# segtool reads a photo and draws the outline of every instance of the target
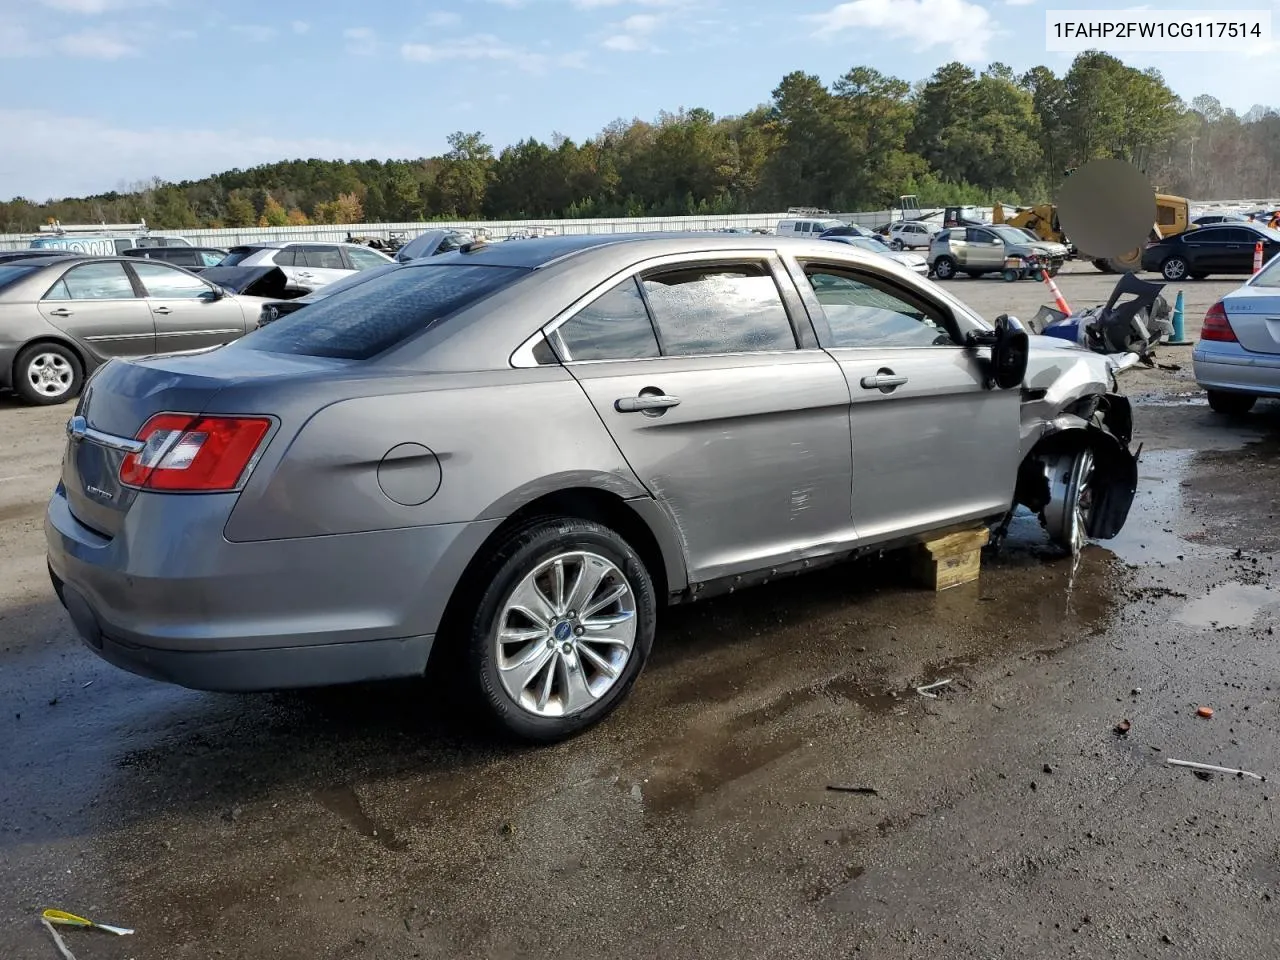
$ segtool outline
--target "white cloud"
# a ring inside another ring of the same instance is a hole
[[[611,28],[612,32],[607,35],[600,45],[607,49],[620,52],[639,52],[644,51],[653,52],[657,50],[649,36],[664,19],[660,15],[642,13],[629,16]]]
[[[455,12],[449,11],[438,11],[428,15],[425,22],[427,26],[437,28],[455,25],[461,22],[461,16]]]
[[[671,8],[689,5],[689,0],[571,0],[572,4],[581,9],[597,9],[613,7],[623,4],[632,4],[647,7],[667,7]]]
[[[375,31],[367,27],[357,27],[344,30],[343,35],[348,53],[359,56],[372,56],[376,51],[378,46]]]
[[[1006,5],[1013,6],[1027,6],[1032,5],[1038,1],[1036,0],[1005,0]]]
[[[37,55],[34,39],[29,32],[22,24],[0,21],[0,59],[11,58],[23,58]]]
[[[168,5],[169,0],[39,0],[45,7],[62,12],[95,15],[100,14],[113,10],[119,10],[133,7],[156,6]]]
[[[139,51],[136,47],[109,34],[93,31],[86,31],[64,36],[55,41],[56,51],[68,57],[89,59],[114,60],[136,55]]]
[[[276,28],[262,25],[234,25],[231,29],[251,42],[258,43],[268,42],[276,36],[277,32]]]
[[[352,159],[419,155],[420,148],[394,143],[352,142],[277,134],[263,135],[232,129],[184,129],[178,128],[122,129],[89,117],[63,116],[43,111],[0,109],[0,129],[7,133],[4,152],[0,153],[0,179],[6,193],[41,200],[51,197],[88,195],[118,188],[121,184],[157,176],[170,180],[195,179],[235,167],[243,168],[288,158]],[[47,145],[57,143],[59,149],[51,151]]]
[[[306,34],[310,29],[310,25],[307,21],[295,20],[291,24],[292,31],[296,34]]]
[[[968,0],[852,0],[840,4],[825,13],[808,17],[818,28],[814,35],[823,38],[849,30],[866,30],[879,31],[889,38],[906,41],[915,53],[936,47],[949,47],[952,56],[964,62],[987,62],[987,48],[996,34],[991,16],[986,8]]]
[[[557,56],[535,53],[507,43],[492,35],[480,34],[460,39],[443,41],[437,44],[417,43],[405,43],[400,47],[402,59],[414,62],[433,63],[454,61],[487,62],[510,65],[529,73],[543,73],[552,66],[575,68],[582,66],[583,54],[574,53]]]

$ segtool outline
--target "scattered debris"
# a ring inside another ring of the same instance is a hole
[[[97,930],[119,936],[133,935],[133,929],[100,923],[56,909],[47,909],[42,912],[40,919],[43,926],[48,930],[64,960],[75,960],[74,956],[54,928],[54,924]]]
[[[88,688],[90,686],[95,682],[92,679],[82,684],[82,689]]]
[[[1213,708],[1206,706],[1200,706],[1197,711],[1197,715],[1202,718],[1208,719],[1213,717],[1214,713]]]
[[[929,691],[950,685],[953,681],[950,679],[945,679],[937,682],[916,688],[917,694],[926,697],[935,699],[939,696]]]
[[[1190,768],[1198,771],[1223,773],[1243,777],[1247,776],[1264,782],[1267,777],[1249,771],[1195,762],[1167,758],[1167,764]]]
[[[1174,363],[1157,362],[1157,366],[1159,369],[1171,371],[1180,371],[1182,368],[1180,364]]]
[[[828,784],[827,789],[831,791],[857,794],[862,795],[879,796],[878,792],[875,788],[844,785]]]
[[[1116,725],[1114,729],[1117,734],[1123,736],[1128,734],[1131,728],[1131,722],[1127,719],[1125,719]]]
[[[1053,769],[1051,765],[1045,762],[1042,769],[1045,774],[1053,774]]]
[[[59,910],[53,909],[45,909],[42,914],[42,919],[54,924],[96,929],[119,936],[130,935],[134,933],[134,929],[100,923]]]
[[[1142,692],[1141,688],[1136,687],[1131,690],[1131,696],[1139,696]]]

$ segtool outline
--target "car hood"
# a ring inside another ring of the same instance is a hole
[[[214,266],[206,268],[201,272],[201,277],[235,294],[273,299],[282,297],[288,285],[288,278],[282,269],[276,265],[258,266],[240,266]]]
[[[1049,256],[1064,256],[1067,251],[1065,245],[1047,241],[1029,241],[1022,244],[1012,244],[1008,246],[1008,252],[1021,255],[1035,254]]]

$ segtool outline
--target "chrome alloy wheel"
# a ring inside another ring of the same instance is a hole
[[[70,390],[75,379],[75,371],[66,358],[59,353],[51,352],[43,352],[35,355],[28,364],[25,374],[33,390],[43,396],[52,398],[62,396]]]
[[[610,560],[589,551],[572,551],[550,557],[522,579],[503,604],[494,636],[497,669],[502,686],[513,701],[526,711],[540,717],[564,717],[583,711],[604,696],[623,674],[635,644],[637,623],[635,594],[622,571]]]
[[[1087,541],[1094,503],[1094,459],[1092,451],[1086,448],[1076,453],[1056,458],[1047,464],[1050,487],[1050,501],[1044,512],[1045,527],[1054,541],[1074,555],[1079,553]]]

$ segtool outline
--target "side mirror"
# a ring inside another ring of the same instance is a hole
[[[217,285],[212,285],[210,292],[210,298],[215,301],[220,300],[229,295],[229,292],[224,288]]]
[[[1025,378],[1029,357],[1029,337],[1023,325],[1015,318],[1004,313],[996,318],[993,330],[980,333],[970,332],[965,340],[971,350],[989,346],[991,352],[986,368],[984,386],[988,389],[996,388],[1006,390],[1020,388]]]
[[[994,342],[991,349],[991,364],[990,379],[998,387],[1005,390],[1019,388],[1025,379],[1029,357],[1029,337],[1023,325],[1014,317],[1003,314],[995,319]]]

